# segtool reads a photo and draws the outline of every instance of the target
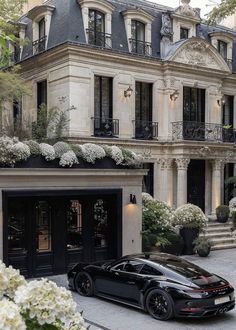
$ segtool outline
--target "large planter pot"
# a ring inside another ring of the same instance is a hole
[[[197,252],[200,257],[207,257],[209,254],[211,250],[210,246],[208,249],[197,249]]]
[[[194,246],[193,241],[198,237],[199,233],[199,229],[197,228],[184,228],[180,229],[180,234],[182,237],[184,241],[184,243],[183,254],[188,255],[193,255],[194,253]]]
[[[228,217],[227,217],[223,215],[221,216],[222,215],[217,215],[217,221],[221,223],[226,223],[228,221]]]

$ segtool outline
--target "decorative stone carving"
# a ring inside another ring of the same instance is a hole
[[[190,164],[190,159],[188,158],[177,158],[175,161],[177,165],[178,170],[187,170],[188,168],[189,162]]]
[[[176,14],[184,16],[188,16],[188,17],[200,20],[200,12],[199,8],[194,8],[189,5],[190,1],[191,0],[181,0],[182,5],[178,7],[175,11]]]
[[[163,159],[159,159],[157,163],[161,165],[161,170],[167,169],[169,170],[173,168],[173,159],[169,158],[161,158]]]
[[[142,153],[142,158],[146,159],[150,159],[152,155],[151,149],[150,148],[148,149],[144,149]]]
[[[169,14],[167,13],[163,13],[162,16],[162,27],[160,32],[161,34],[161,36],[166,38],[171,39],[173,34],[172,30],[171,19]]]

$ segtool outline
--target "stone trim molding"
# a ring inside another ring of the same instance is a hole
[[[159,158],[157,162],[160,166],[161,170],[166,170],[164,169],[170,170],[172,169],[174,164],[174,160],[171,158],[160,158],[160,160]]]
[[[180,170],[187,170],[188,168],[189,162],[190,164],[190,159],[188,158],[179,158],[175,159],[175,161],[177,165],[177,169]]]

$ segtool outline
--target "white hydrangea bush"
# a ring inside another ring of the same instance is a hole
[[[8,297],[12,299],[13,299],[15,292],[17,289],[19,287],[26,284],[26,282],[23,276],[21,275],[20,274],[19,270],[14,269],[12,266],[6,267],[4,263],[0,261],[0,299],[4,296]]]
[[[39,143],[33,140],[27,140],[29,141],[24,141],[25,144],[28,145],[29,149],[30,147],[30,151],[31,155],[40,155],[41,153],[41,151]]]
[[[186,228],[197,228],[200,230],[202,230],[207,226],[208,220],[204,213],[203,212],[198,206],[189,203],[181,206],[175,210],[174,215],[174,220],[173,224],[181,228],[185,227]]]
[[[144,203],[148,201],[154,201],[154,199],[149,193],[143,192],[142,193],[142,200]]]
[[[80,145],[80,146],[82,153],[83,159],[89,163],[90,163],[94,164],[96,160],[102,159],[105,158],[106,154],[104,149],[101,146],[89,143],[85,143],[87,144]]]
[[[55,151],[56,158],[61,158],[61,156],[65,153],[66,153],[71,150],[71,149],[68,143],[62,141],[55,143],[53,146],[53,147]]]
[[[71,150],[67,152],[62,155],[60,159],[59,165],[63,167],[71,167],[75,164],[78,164],[79,162],[77,158],[75,153]]]
[[[106,153],[107,156],[111,158],[115,161],[116,165],[121,165],[123,163],[124,159],[124,157],[122,151],[119,147],[115,146],[105,146],[104,149]]]
[[[229,202],[230,214],[232,211],[236,211],[236,197],[233,197]]]
[[[127,149],[122,149],[122,153],[124,158],[123,165],[125,165],[133,167],[140,167],[142,162],[142,157],[138,155],[134,152]]]
[[[21,310],[20,309],[14,302],[10,301],[7,299],[4,299],[0,300],[0,329],[3,330],[26,330],[26,324],[21,314]]]
[[[15,161],[12,156],[11,151],[11,147],[12,147],[14,143],[12,139],[6,136],[2,136],[1,138],[0,136],[0,164],[5,165],[10,165],[14,164]]]
[[[28,145],[22,142],[18,141],[18,142],[12,145],[10,151],[15,162],[19,161],[23,161],[27,160],[30,156],[31,154],[30,149]]]
[[[82,330],[86,329],[82,316],[76,312],[76,303],[73,301],[71,292],[62,287],[58,287],[55,283],[46,279],[42,279],[40,280],[36,280],[29,282],[25,285],[20,287],[16,290],[14,301],[20,307],[23,314],[33,322],[36,322],[40,325],[54,325],[59,329],[63,329],[67,330],[71,329],[78,330]]]
[[[55,151],[53,147],[53,146],[50,145],[45,143],[41,143],[40,146],[41,151],[41,155],[44,156],[47,161],[51,161],[55,159],[56,158]]]

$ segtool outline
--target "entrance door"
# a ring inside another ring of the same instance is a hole
[[[188,182],[187,187],[188,203],[191,203],[198,206],[204,211],[205,211],[205,161],[203,160],[191,160],[188,169],[188,176],[187,178]]]

